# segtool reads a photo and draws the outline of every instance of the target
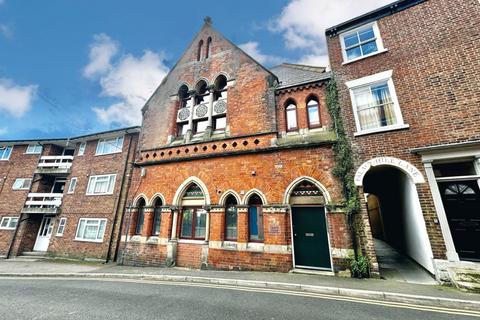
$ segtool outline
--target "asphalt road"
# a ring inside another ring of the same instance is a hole
[[[167,319],[171,320],[178,319],[243,319],[334,319],[338,320],[381,319],[474,319],[470,316],[457,314],[437,308],[426,310],[422,307],[408,305],[400,307],[386,303],[371,301],[351,301],[347,298],[328,296],[305,296],[295,292],[288,293],[277,290],[229,288],[204,285],[166,283],[150,281],[120,281],[76,279],[44,279],[22,278],[10,279],[2,278],[0,282],[0,319]]]

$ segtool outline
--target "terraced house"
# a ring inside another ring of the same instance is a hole
[[[477,273],[480,268],[480,133],[480,91],[478,87],[480,79],[480,28],[478,21],[480,6],[476,0],[454,2],[442,0],[406,0],[397,2],[326,30],[332,74],[337,84],[344,122],[354,151],[356,165],[355,183],[367,201],[362,214],[368,214],[370,223],[364,245],[371,260],[373,269],[377,270],[376,251],[386,243],[404,253],[441,281],[464,281],[470,272]]]
[[[133,206],[126,218],[121,247],[123,263],[137,265],[173,265],[199,268],[267,270],[287,271],[293,268],[305,268],[335,272],[345,270],[352,253],[352,243],[345,215],[337,205],[343,202],[340,183],[331,172],[334,164],[332,146],[336,139],[325,104],[325,86],[331,75],[322,68],[286,64],[270,69],[265,68],[215,30],[207,17],[204,25],[145,106],[136,167],[130,191]]]
[[[27,254],[110,260],[115,258],[119,232],[125,205],[131,167],[137,143],[139,127],[128,128],[65,139],[16,141],[0,141],[0,255],[8,257]]]

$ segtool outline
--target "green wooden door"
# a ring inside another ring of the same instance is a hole
[[[326,221],[324,207],[292,207],[293,234],[295,263],[296,267],[307,267],[327,269],[331,269],[330,249],[329,246]]]

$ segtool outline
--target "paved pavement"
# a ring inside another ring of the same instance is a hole
[[[398,301],[406,301],[431,305],[438,305],[462,307],[480,311],[480,294],[461,292],[451,287],[443,286],[422,285],[377,279],[366,279],[362,280],[329,276],[283,273],[196,270],[180,268],[137,267],[119,266],[114,264],[82,263],[49,259],[41,260],[20,258],[22,259],[0,260],[0,275],[36,275],[41,274],[49,276],[55,275],[72,276],[79,275],[93,277],[128,277],[138,279],[149,275],[157,280],[214,283],[222,282],[227,285],[266,287],[283,287],[303,291],[334,293],[340,295],[346,295],[372,298],[376,297],[383,300]],[[472,301],[474,306],[458,304],[456,300]],[[439,299],[455,299],[455,301],[438,302]],[[427,297],[430,301],[423,301],[422,297]],[[409,295],[406,299],[403,295]]]
[[[379,239],[374,239],[375,243],[375,248],[379,265],[380,265],[380,273],[385,279],[390,280],[406,282],[411,283],[431,285],[435,285],[437,283],[429,273],[416,263],[395,249],[385,242]]]
[[[166,283],[143,281],[123,281],[59,279],[42,279],[20,278],[18,279],[1,279],[0,284],[0,319],[152,319],[220,319],[224,320],[251,319],[343,319],[347,320],[370,319],[423,319],[427,320],[460,319],[472,319],[468,312],[464,312],[444,309],[413,306],[405,306],[372,301],[328,296],[306,296],[296,293],[288,293],[271,290],[244,289],[196,285],[192,284],[174,285]]]

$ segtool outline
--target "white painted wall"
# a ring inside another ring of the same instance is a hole
[[[433,274],[435,272],[433,264],[433,256],[430,242],[428,237],[425,223],[416,187],[410,178],[404,174],[401,174],[400,176],[402,202],[404,206],[404,228],[405,250],[408,255]]]

